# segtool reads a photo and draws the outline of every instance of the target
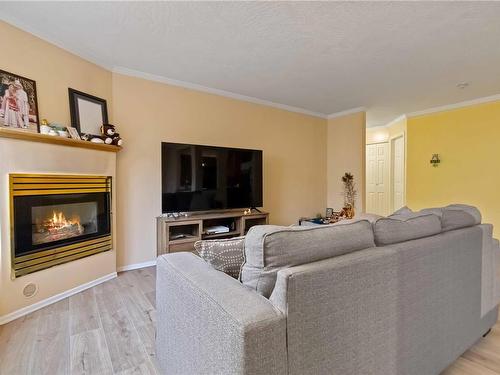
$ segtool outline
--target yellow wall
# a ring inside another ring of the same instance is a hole
[[[154,260],[156,255],[156,238],[155,217],[161,214],[161,141],[260,149],[264,151],[264,209],[270,212],[270,222],[277,224],[293,224],[301,217],[323,212],[326,205],[326,120],[264,106],[113,73],[113,101],[115,120],[120,134],[126,141],[124,148],[118,155],[118,244],[118,266]]]
[[[408,119],[407,158],[407,205],[414,209],[446,205],[452,203],[464,203],[478,206],[483,215],[483,222],[493,223],[495,227],[495,235],[500,236],[500,172],[499,168],[500,154],[500,102],[497,101]],[[439,167],[432,167],[429,162],[433,153],[439,153],[442,162]]]
[[[336,118],[328,119],[327,144],[327,206],[339,211],[343,206],[343,185],[341,179],[345,172],[349,172],[353,174],[358,193],[355,206],[357,212],[364,212],[365,208],[365,162],[366,112],[360,112]]]

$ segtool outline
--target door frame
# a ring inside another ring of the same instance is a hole
[[[394,178],[393,173],[395,164],[394,159],[394,151],[395,149],[394,144],[397,139],[402,138],[403,140],[403,165],[404,169],[403,178],[403,206],[406,205],[406,189],[407,167],[407,152],[406,133],[405,131],[395,134],[389,138],[390,158],[390,170],[389,174],[390,182],[390,206],[391,212],[395,212],[394,205]]]

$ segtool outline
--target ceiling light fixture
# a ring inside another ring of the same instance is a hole
[[[457,86],[456,84],[457,88],[462,89],[464,89],[469,86],[469,83],[467,82],[460,82],[462,83],[458,83]]]

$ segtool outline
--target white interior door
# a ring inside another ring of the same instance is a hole
[[[367,183],[366,190],[367,194],[366,201],[367,203],[366,208],[368,213],[373,213],[381,215],[388,215],[390,202],[389,197],[389,157],[388,153],[389,147],[389,143],[379,143],[375,144],[367,145],[366,156],[367,160],[366,165],[367,174],[366,179]]]
[[[393,203],[392,201],[394,211],[404,206],[405,204],[405,143],[404,138],[405,137],[401,136],[392,140],[392,186],[393,192],[392,197]]]

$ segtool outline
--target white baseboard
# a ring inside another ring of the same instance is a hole
[[[132,270],[137,269],[154,266],[156,265],[156,258],[155,260],[139,263],[132,264],[123,266],[117,268],[117,271],[120,272]]]
[[[35,303],[31,305],[2,316],[0,316],[0,325],[2,325],[49,305],[68,297],[95,286],[111,279],[116,278],[118,273],[114,272],[109,274],[61,293]]]

